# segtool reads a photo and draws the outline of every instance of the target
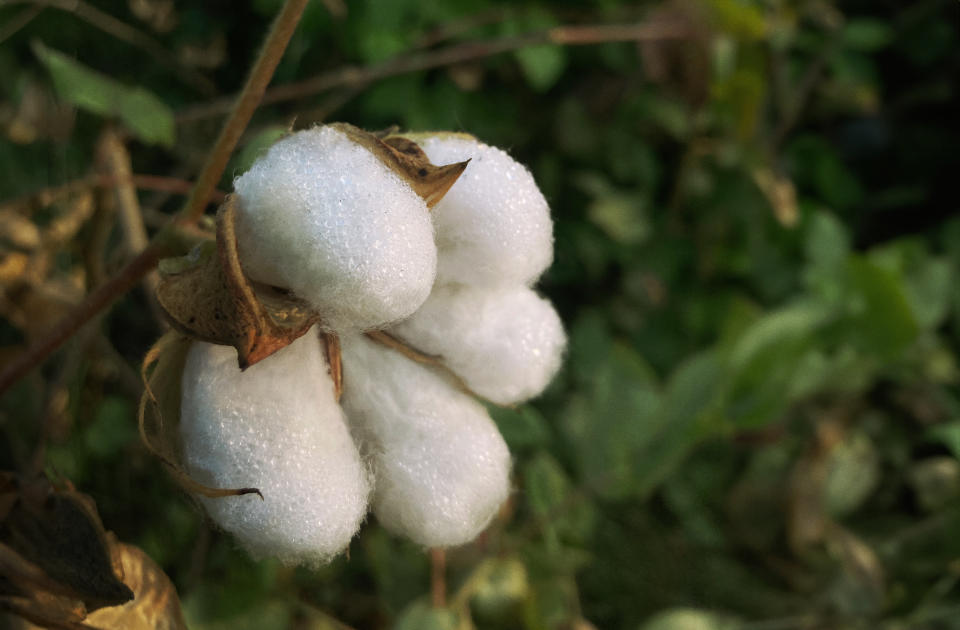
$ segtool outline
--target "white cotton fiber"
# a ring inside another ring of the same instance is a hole
[[[412,135],[433,164],[443,165],[471,159],[466,170],[432,211],[436,233],[438,253],[438,283],[454,282],[481,285],[532,284],[552,262],[553,254],[552,224],[548,205],[529,171],[500,149],[484,144],[469,136],[458,134]]]
[[[469,542],[484,529],[509,494],[510,456],[504,441],[484,408],[471,397],[458,390],[445,378],[431,369],[358,335],[342,338],[344,369],[344,394],[342,400],[352,431],[360,441],[362,452],[372,460],[376,483],[372,503],[377,519],[387,528],[426,546],[450,546]]]
[[[549,383],[561,365],[566,339],[562,324],[551,303],[524,286],[486,288],[461,285],[436,286],[430,297],[414,315],[396,325],[390,332],[421,352],[439,356],[447,367],[457,374],[473,392],[497,404],[514,404],[538,395]]]
[[[426,299],[435,276],[436,252],[429,210],[408,184],[364,148],[333,127],[320,127],[295,133],[278,142],[234,183],[239,202],[237,228],[239,250],[244,271],[255,280],[289,289],[319,310],[327,329],[342,331],[376,328],[409,315]]]
[[[263,493],[263,501],[255,495],[200,499],[215,522],[236,536],[254,556],[274,556],[286,563],[319,563],[344,550],[364,518],[369,491],[368,475],[344,422],[342,411],[336,402],[322,347],[314,330],[241,373],[234,348],[195,341],[190,349],[183,378],[183,395],[180,426],[184,459],[189,473],[200,482],[217,487],[256,487]]]

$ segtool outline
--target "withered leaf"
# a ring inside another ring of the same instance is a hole
[[[71,490],[58,490],[43,478],[25,481],[14,478],[12,484],[18,498],[8,510],[0,527],[0,542],[3,546],[4,572],[17,594],[27,595],[39,589],[81,600],[88,610],[119,604],[131,599],[133,595],[114,572],[105,531],[92,501],[86,496]]]
[[[89,628],[82,621],[89,611],[126,602],[134,595],[121,579],[122,575],[112,561],[110,536],[104,529],[91,498],[70,488],[56,488],[45,478],[22,478],[9,473],[0,473],[0,502],[4,506],[0,516],[0,612],[10,613],[0,617],[5,626],[31,628],[35,624],[47,628]]]
[[[102,630],[185,630],[185,624],[179,599],[174,585],[153,560],[137,547],[117,542],[111,547],[115,561],[121,565],[126,585],[131,588],[134,594],[134,599],[122,605],[99,609],[87,616],[84,623]]]
[[[469,160],[453,164],[440,166],[433,165],[419,146],[410,139],[400,136],[390,136],[384,139],[346,123],[335,123],[331,125],[349,137],[353,141],[367,149],[408,183],[411,187],[425,202],[429,209],[439,202],[467,167]]]
[[[238,256],[235,229],[235,205],[232,196],[221,206],[217,216],[216,243],[202,244],[187,257],[166,261],[160,266],[161,280],[157,290],[158,301],[175,328],[188,336],[208,342],[236,347],[241,370],[249,367],[297,339],[319,320],[318,315],[302,300],[271,287],[253,284],[244,274]]]

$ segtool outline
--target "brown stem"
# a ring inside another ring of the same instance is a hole
[[[44,7],[40,6],[34,6],[26,9],[21,12],[0,29],[0,43],[8,39],[31,22],[36,17],[41,13]]]
[[[224,170],[231,154],[254,112],[262,100],[265,91],[299,21],[307,0],[286,0],[271,29],[256,61],[250,71],[246,84],[233,106],[232,113],[209,154],[191,195],[181,213],[181,217],[187,221],[195,221],[202,215],[209,198]]]
[[[233,112],[225,123],[217,142],[211,152],[191,195],[179,216],[181,222],[192,223],[199,219],[236,143],[250,119],[295,29],[307,0],[286,0],[270,31]],[[127,264],[121,271],[97,289],[63,319],[46,337],[10,362],[0,372],[0,395],[7,391],[15,382],[58,348],[85,323],[137,284],[157,263],[162,257],[173,254],[165,242],[169,237],[168,230],[161,230],[148,247]]]
[[[431,597],[432,605],[436,608],[442,608],[446,606],[447,594],[445,572],[446,574],[446,556],[444,548],[430,548],[431,570]]]
[[[623,41],[648,41],[683,38],[688,34],[684,26],[670,23],[655,22],[647,24],[564,26],[522,36],[471,41],[453,45],[430,52],[420,52],[395,58],[379,64],[363,67],[344,67],[301,81],[277,86],[266,92],[261,104],[270,104],[300,98],[341,86],[360,85],[393,76],[466,62],[534,46],[547,44],[570,45],[587,45]],[[191,108],[176,116],[179,123],[197,120],[222,114],[230,108],[230,98],[224,98]]]
[[[50,354],[58,348],[84,324],[115,301],[139,282],[141,278],[155,266],[159,259],[168,253],[165,248],[155,243],[142,252],[125,266],[120,272],[87,296],[85,300],[59,322],[53,330],[37,343],[33,345],[6,365],[0,372],[0,394],[6,392],[19,378],[38,365]]]
[[[96,174],[47,188],[1,203],[0,210],[15,210],[24,206],[46,207],[58,199],[93,187],[110,188],[126,183],[132,183],[137,189],[189,195],[194,185],[191,181],[174,177],[139,174],[132,174],[127,179],[105,174]],[[227,194],[219,190],[214,190],[211,194],[210,202],[221,203]]]

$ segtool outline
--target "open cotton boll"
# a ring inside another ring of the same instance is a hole
[[[237,352],[231,347],[193,342],[184,370],[180,427],[185,465],[193,478],[216,487],[256,487],[263,493],[263,501],[255,495],[200,499],[215,522],[236,536],[253,556],[274,556],[286,563],[320,563],[344,549],[364,519],[369,491],[368,475],[344,422],[342,411],[334,398],[333,386],[315,329],[242,373],[237,366]]]
[[[362,336],[342,337],[344,376],[343,403],[351,428],[372,461],[375,483],[372,505],[378,520],[387,528],[426,546],[451,546],[469,542],[484,529],[509,494],[509,452],[497,428],[483,407],[471,397],[456,389],[440,374]]]
[[[493,402],[500,404],[514,404],[533,397],[542,392],[559,369],[566,344],[566,337],[559,317],[550,302],[524,286],[487,288],[462,285],[437,286],[424,305],[411,317],[397,324],[390,332],[421,352],[441,357],[445,366],[458,375],[472,391]]]
[[[427,298],[435,276],[436,256],[431,220],[425,203],[408,184],[370,152],[333,127],[319,127],[292,134],[273,145],[269,152],[233,183],[239,200],[237,225],[238,245],[244,271],[255,280],[289,289],[316,307],[328,329],[341,331],[376,328],[409,315]]]
[[[447,164],[470,159],[470,163],[459,179],[432,210],[438,253],[438,283],[454,282],[481,285],[532,284],[552,262],[553,254],[552,224],[548,205],[529,171],[500,149],[484,144],[469,136],[458,134],[412,135],[434,164]]]

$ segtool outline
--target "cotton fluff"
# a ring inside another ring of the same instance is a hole
[[[274,145],[249,171],[233,183],[239,200],[237,228],[239,250],[244,271],[255,280],[290,289],[318,309],[325,326],[334,331],[372,329],[408,316],[427,298],[435,276],[436,254],[430,215],[423,200],[403,180],[368,151],[332,127],[319,127],[289,135]]]
[[[514,404],[537,395],[547,386],[560,367],[566,339],[561,321],[551,303],[524,286],[490,288],[459,285],[437,286],[422,307],[412,316],[396,325],[390,332],[418,350],[441,357],[445,365],[460,377],[473,392],[497,404]]]
[[[440,284],[453,282],[479,285],[532,284],[552,262],[553,252],[552,224],[548,205],[529,171],[502,150],[485,144],[469,136],[458,134],[438,134],[413,137],[434,164],[442,165],[471,159],[466,170],[432,211],[438,251],[437,279]]]
[[[216,487],[256,487],[263,493],[263,501],[255,495],[200,499],[215,522],[236,536],[254,557],[273,556],[286,563],[321,563],[345,548],[364,518],[369,491],[368,475],[344,422],[343,414],[337,403],[316,329],[241,373],[238,367],[234,348],[194,341],[184,371],[180,430],[186,467],[195,479]]]
[[[376,344],[361,336],[342,337],[344,368],[343,403],[350,425],[364,452],[371,459],[375,477],[375,488],[372,501],[373,510],[382,526],[426,546],[451,546],[469,542],[484,529],[509,494],[509,452],[497,428],[483,407],[429,367],[413,362],[395,351]]]

